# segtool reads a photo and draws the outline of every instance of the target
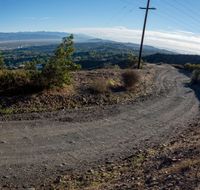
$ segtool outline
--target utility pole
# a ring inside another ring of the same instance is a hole
[[[148,16],[149,10],[156,10],[156,8],[150,8],[150,0],[147,0],[147,6],[145,7],[140,7],[140,9],[146,10],[145,16],[143,29],[141,42],[139,56],[138,65],[138,69],[142,68],[141,67],[141,62],[142,56],[143,46],[145,33],[147,20]]]

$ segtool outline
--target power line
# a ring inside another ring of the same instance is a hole
[[[160,7],[160,10],[158,14],[162,17],[165,17],[165,19],[168,18],[166,19],[171,21],[171,23],[176,23],[177,26],[181,26],[185,28],[187,28],[189,26],[190,28],[194,28],[195,25],[196,27],[198,20],[197,22],[197,19],[195,23],[194,19],[190,21],[192,22],[186,22],[186,20],[184,19],[182,14],[179,13],[184,12],[179,9],[178,14],[180,16],[177,16],[177,12],[176,11],[176,15],[172,14],[171,14],[168,12],[163,10],[162,12],[162,7]],[[178,10],[175,8],[177,7],[171,4],[170,6],[169,3],[165,2],[165,9],[167,5],[170,9],[171,7],[176,10]],[[186,13],[185,15],[187,15]]]
[[[132,0],[132,2],[126,0],[124,5],[113,15],[111,17],[109,20],[110,21],[107,21],[106,25],[109,24],[110,26],[110,22],[115,19],[118,18],[120,19],[117,20],[121,19],[119,17],[120,17],[124,16],[123,17],[128,13],[133,12],[134,8],[132,7],[131,9],[129,8],[130,4],[134,5]],[[124,0],[122,0],[120,1],[124,3]],[[136,2],[135,0],[134,3]]]
[[[188,15],[188,12],[184,11],[186,10],[180,9],[180,6],[173,6],[175,5],[170,2],[168,2],[165,4],[171,7],[175,10],[176,10],[176,14],[177,13],[182,17]],[[192,22],[196,25],[199,24],[200,21],[197,19],[195,19],[197,18],[192,15],[190,15],[190,18]],[[185,14],[180,14],[183,13]]]
[[[156,14],[158,15],[163,18],[164,18],[165,22],[167,20],[171,22],[169,23],[173,23],[177,25],[176,26],[184,27],[184,28],[189,26],[189,27],[193,28],[195,26],[193,24],[185,22],[186,21],[179,19],[181,18],[177,19],[179,18],[174,19],[175,17],[174,16],[169,14],[166,12],[164,13],[160,11],[160,12]]]
[[[200,16],[199,11],[194,9],[194,8],[189,7],[191,6],[185,5],[182,1],[182,0],[181,1],[175,0],[174,1],[176,2],[180,5],[185,9],[189,11],[188,13],[194,13],[196,15]]]

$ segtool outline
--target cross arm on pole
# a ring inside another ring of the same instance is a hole
[[[139,7],[139,9],[147,10],[146,9],[148,8],[144,7]],[[151,10],[158,10],[154,7],[150,8],[147,9]]]

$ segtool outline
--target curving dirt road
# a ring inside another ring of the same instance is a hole
[[[136,102],[124,105],[109,106],[102,108],[92,108],[83,110],[69,111],[62,111],[54,113],[37,114],[17,116],[15,121],[4,121],[0,122],[0,188],[4,186],[21,187],[32,187],[44,181],[44,179],[54,177],[61,174],[69,169],[74,169],[80,167],[86,167],[93,163],[107,159],[111,160],[120,157],[133,153],[135,148],[142,148],[167,141],[171,137],[173,137],[182,131],[196,118],[199,113],[199,94],[190,88],[187,84],[189,81],[189,77],[170,66],[164,65],[156,66],[158,73],[154,95]]]

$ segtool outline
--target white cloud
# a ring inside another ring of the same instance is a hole
[[[173,50],[181,53],[196,54],[200,54],[200,34],[196,34],[191,32],[185,31],[172,31],[174,32],[166,31],[147,31],[146,33],[145,40],[145,44],[147,45],[151,45],[160,48],[164,48],[169,50]],[[122,26],[118,26],[120,27],[108,28],[82,28],[70,29],[66,30],[67,32],[76,33],[80,33],[85,34],[99,38],[112,40],[120,42],[125,42],[140,43],[141,37],[141,31],[139,30],[129,29]]]

